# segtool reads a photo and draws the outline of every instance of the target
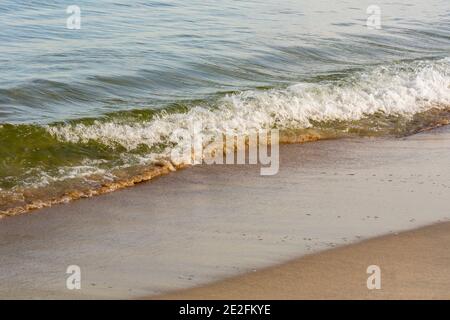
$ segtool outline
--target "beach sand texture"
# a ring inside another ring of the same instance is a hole
[[[448,224],[438,224],[432,227],[395,236],[397,232],[446,221],[450,218],[448,207],[450,172],[450,131],[447,127],[400,139],[346,139],[280,146],[280,171],[276,176],[260,177],[258,166],[196,166],[126,190],[3,219],[0,223],[0,298],[141,298],[203,285],[236,275],[245,276],[186,293],[177,293],[164,297],[276,298],[399,298],[414,297],[435,298],[448,297],[449,285]],[[370,292],[364,287],[367,276],[365,270],[369,264],[379,264],[382,269],[382,291]],[[82,270],[82,290],[66,290],[66,267],[77,264]],[[343,246],[381,235],[389,236],[350,246]],[[289,261],[293,261],[281,267],[253,272]],[[308,255],[328,249],[317,255]]]
[[[160,299],[299,299],[450,299],[450,250],[448,246],[450,242],[450,223],[441,223],[411,231],[372,239],[356,244],[326,251],[301,258],[276,267],[269,268],[259,272],[251,273],[202,287],[156,297]],[[368,290],[367,279],[371,274],[366,274],[367,266],[376,265],[380,268],[381,288]]]

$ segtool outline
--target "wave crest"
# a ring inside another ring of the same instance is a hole
[[[184,113],[159,114],[149,121],[125,123],[118,119],[105,122],[99,120],[87,125],[82,123],[47,126],[47,130],[59,140],[76,143],[94,140],[113,147],[118,145],[128,150],[132,150],[143,144],[152,147],[158,144],[173,143],[175,146],[182,141],[177,141],[175,131],[188,130],[193,123],[200,124],[203,141],[210,141],[218,134],[231,132],[244,135],[251,131],[267,128],[294,129],[303,129],[315,127],[315,123],[335,121],[356,121],[377,113],[410,117],[415,114],[433,108],[450,105],[450,59],[443,59],[436,61],[423,61],[403,62],[388,66],[378,66],[369,71],[359,72],[339,80],[316,83],[305,82],[293,85],[285,89],[273,89],[265,91],[249,91],[228,95],[218,101],[214,107],[197,106]]]

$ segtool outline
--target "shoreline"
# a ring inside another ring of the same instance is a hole
[[[32,213],[41,209],[48,208],[69,203],[75,201],[86,198],[90,198],[103,195],[139,185],[139,184],[149,182],[155,179],[193,166],[192,164],[178,163],[174,163],[168,159],[163,159],[142,168],[135,168],[139,173],[123,179],[118,179],[112,182],[102,183],[99,187],[76,190],[70,190],[57,197],[53,197],[49,199],[38,199],[25,204],[12,207],[0,211],[0,219],[11,217],[21,214]],[[339,137],[331,134],[328,137],[324,132],[322,135],[314,130],[306,130],[301,134],[296,134],[294,130],[281,131],[280,144],[300,144],[331,139],[339,139]],[[226,151],[224,147],[224,158],[226,155]],[[243,151],[248,152],[248,150]]]
[[[32,213],[38,210],[66,204],[81,199],[95,197],[136,186],[140,184],[148,182],[155,179],[193,166],[192,164],[180,163],[175,163],[168,159],[162,159],[150,165],[131,167],[132,171],[136,171],[136,174],[123,178],[119,178],[110,182],[105,182],[95,187],[84,188],[72,190],[68,190],[55,197],[55,196],[45,199],[37,199],[27,203],[0,210],[0,220],[6,218],[22,214]],[[280,131],[279,145],[300,144],[331,140],[336,141],[350,139],[369,139],[373,138],[384,139],[399,139],[399,137],[389,136],[382,137],[374,135],[349,135],[342,132],[335,132],[325,129],[322,130],[311,128],[309,129],[288,129]],[[431,109],[427,112],[442,112],[443,119],[436,119],[426,127],[408,134],[404,137],[409,137],[418,134],[438,129],[449,124],[449,107],[441,109]],[[246,140],[246,148],[244,152],[248,153],[248,145]],[[224,147],[224,158],[226,155],[227,151]],[[33,193],[33,190],[27,190],[27,193]],[[235,144],[234,151],[237,152]],[[203,161],[203,165],[205,165],[205,158]],[[42,190],[38,193],[43,194]],[[249,139],[246,135],[245,139]],[[123,175],[123,172],[118,175]]]
[[[317,299],[321,300],[336,299],[354,300],[365,299],[450,299],[450,271],[447,266],[450,259],[450,249],[441,244],[450,242],[450,222],[442,222],[404,232],[376,237],[356,243],[304,256],[285,263],[258,271],[241,275],[198,287],[177,291],[163,295],[146,297],[142,299],[161,300],[304,300]],[[367,285],[367,266],[376,265],[380,268],[381,289],[368,290]]]
[[[0,298],[69,299],[134,299],[160,295],[200,286],[282,264],[300,257],[362,241],[366,239],[413,229],[449,219],[448,207],[450,171],[449,167],[450,126],[400,139],[363,138],[355,139],[324,140],[309,144],[280,145],[280,172],[274,176],[260,176],[260,167],[256,165],[214,166],[195,166],[147,183],[115,192],[44,209],[34,214],[24,214],[3,219],[0,224],[0,256],[2,260],[0,278]],[[66,270],[69,265],[79,265],[83,273],[82,290],[69,291],[65,286]]]

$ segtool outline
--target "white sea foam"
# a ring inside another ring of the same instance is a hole
[[[264,91],[247,91],[227,96],[220,100],[216,108],[195,107],[184,113],[161,115],[147,122],[125,123],[117,121],[104,122],[98,121],[93,124],[69,124],[57,126],[48,126],[47,130],[61,141],[84,142],[94,140],[112,146],[120,145],[130,151],[143,144],[150,147],[162,143],[169,145],[174,149],[184,144],[181,137],[191,129],[192,124],[200,125],[200,131],[203,141],[211,141],[220,133],[246,134],[255,130],[274,127],[283,128],[311,128],[312,121],[357,120],[380,111],[388,115],[398,114],[409,116],[439,105],[450,105],[450,58],[437,61],[422,61],[404,62],[387,66],[374,67],[368,71],[356,73],[341,80],[325,81],[318,83],[300,83],[284,89],[276,89]]]
[[[94,160],[86,160],[81,165],[75,166],[65,166],[57,168],[56,172],[50,172],[37,168],[30,169],[25,174],[26,178],[22,179],[18,185],[14,188],[21,188],[26,187],[33,188],[44,187],[53,183],[78,178],[85,178],[87,182],[90,176],[95,175],[101,176],[106,180],[112,180],[115,178],[111,173],[104,169],[99,168],[99,165],[104,161]]]

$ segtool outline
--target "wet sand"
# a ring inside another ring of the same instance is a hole
[[[450,228],[450,223],[446,222],[403,233],[381,237],[307,256],[276,267],[222,281],[202,287],[190,289],[156,297],[158,299],[296,299],[450,299]],[[367,289],[367,278],[372,274],[367,274],[367,267],[376,264],[380,269],[380,289]]]
[[[280,172],[274,176],[260,177],[258,166],[197,166],[121,191],[0,220],[0,298],[139,298],[200,286],[233,276],[247,274],[310,254],[384,235],[449,220],[448,200],[450,196],[450,130],[446,127],[403,139],[348,139],[280,146]],[[448,245],[448,238],[440,237],[438,232],[428,232],[434,244],[425,246],[428,261],[440,264],[446,256],[436,244]],[[70,265],[80,265],[82,289],[71,291],[66,288],[66,268]],[[442,279],[420,269],[406,268],[417,271],[424,286],[435,284],[436,294],[443,294],[437,287],[448,279],[448,273],[442,273]],[[306,258],[327,260],[331,266],[339,261],[339,249]],[[341,291],[340,287],[330,287],[330,291],[323,292],[318,285],[317,297],[327,298]],[[389,286],[389,269],[400,267],[393,256],[383,273],[387,274],[384,283]],[[380,246],[380,258],[389,252],[390,245]],[[361,261],[361,266],[370,263],[377,264],[369,259]],[[419,266],[421,259],[417,256],[406,265],[415,261]],[[253,291],[264,290],[262,281]],[[289,271],[283,271],[283,276],[288,276]],[[366,278],[365,269],[360,276]],[[354,261],[359,259],[355,252]]]

